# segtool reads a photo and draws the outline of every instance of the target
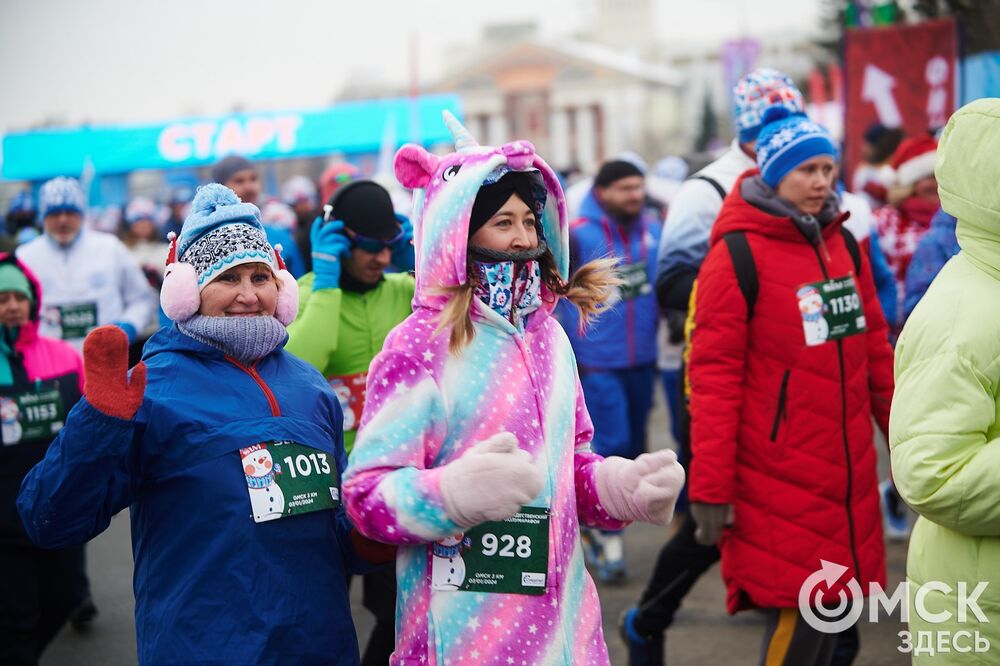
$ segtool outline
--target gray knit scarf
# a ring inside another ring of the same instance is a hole
[[[182,332],[198,341],[216,348],[244,363],[249,364],[255,363],[275,350],[287,340],[288,335],[284,326],[274,316],[232,317],[216,317],[201,315],[196,315],[185,322],[178,322],[178,327]]]

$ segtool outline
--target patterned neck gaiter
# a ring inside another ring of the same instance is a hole
[[[475,296],[494,311],[512,324],[523,334],[525,318],[541,306],[541,268],[537,259],[521,260],[510,259],[499,261],[486,261],[474,260],[473,265],[477,280],[475,290]]]

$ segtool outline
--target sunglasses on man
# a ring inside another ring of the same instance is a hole
[[[345,227],[343,231],[346,236],[351,240],[352,247],[356,247],[366,252],[377,254],[387,248],[394,251],[404,240],[406,233],[401,224],[398,232],[392,239],[378,239],[365,236]],[[324,206],[324,222],[330,222],[333,208],[328,204]]]

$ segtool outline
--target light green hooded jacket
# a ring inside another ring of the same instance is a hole
[[[943,209],[958,218],[957,237],[962,251],[945,265],[907,322],[897,344],[895,364],[896,385],[890,421],[893,478],[902,497],[920,515],[911,536],[907,566],[911,600],[909,626],[916,646],[919,631],[943,633],[977,632],[992,644],[987,653],[939,652],[914,655],[914,663],[949,664],[996,664],[1000,658],[1000,99],[982,99],[963,107],[952,116],[940,140],[935,171]],[[930,591],[923,605],[931,613],[950,611],[951,619],[937,624],[919,616],[914,600],[917,587],[933,580],[948,586],[952,592]],[[958,619],[959,582],[964,583],[970,596],[979,582],[989,583],[976,602],[990,623],[983,623],[970,611],[964,623]],[[962,649],[975,643],[963,634],[957,643]]]

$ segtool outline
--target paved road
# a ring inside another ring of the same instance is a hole
[[[131,582],[132,564],[127,511],[114,519],[110,528],[90,544],[88,561],[94,595],[100,614],[91,633],[80,635],[67,628],[50,647],[42,661],[42,666],[124,666],[136,663]],[[708,571],[694,587],[668,636],[667,649],[669,664],[756,664],[763,624],[759,615],[749,611],[734,617],[727,616],[724,609],[724,591],[717,566]],[[617,636],[616,621],[622,610],[633,603],[640,593],[666,535],[665,529],[636,524],[626,533],[627,555],[631,577],[623,586],[600,586],[605,633],[613,665],[627,664],[624,648]],[[908,659],[896,650],[899,643],[896,633],[904,628],[898,621],[884,621],[874,625],[862,619],[861,632],[862,651],[856,663],[860,665],[884,666],[908,664]],[[905,544],[890,544],[888,554],[889,581],[892,586],[902,579],[905,571]],[[651,423],[652,447],[659,448],[666,445],[666,415],[658,401]],[[370,616],[360,605],[360,585],[354,585],[352,603],[359,634],[363,643],[371,626]]]

